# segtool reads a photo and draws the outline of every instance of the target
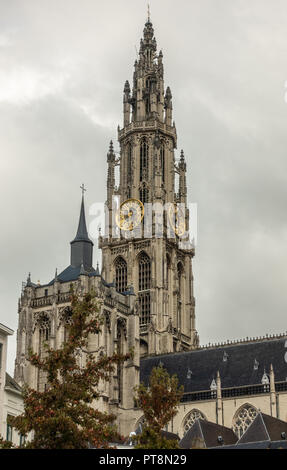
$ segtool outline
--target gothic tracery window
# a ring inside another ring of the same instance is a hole
[[[148,165],[148,160],[149,146],[147,142],[146,138],[143,138],[141,142],[140,149],[140,181],[142,181],[147,177]]]
[[[46,345],[49,345],[49,341],[51,332],[51,323],[49,317],[44,314],[38,319],[39,335],[39,355],[42,360],[47,356],[47,349]],[[46,387],[47,381],[47,372],[39,369],[38,372],[38,391],[44,391]]]
[[[184,436],[192,426],[196,420],[200,418],[201,419],[206,420],[206,419],[202,412],[196,409],[194,409],[190,411],[185,418],[183,424],[183,428]]]
[[[116,261],[115,265],[116,283],[116,290],[121,293],[127,291],[127,264],[125,260],[121,257],[119,257]]]
[[[151,272],[151,264],[150,259],[146,253],[142,253],[139,259],[139,295],[140,317],[140,325],[147,325],[150,321],[151,308],[150,307],[150,296]]]
[[[232,428],[235,433],[238,437],[239,438],[241,437],[248,427],[253,421],[257,415],[258,413],[257,409],[253,406],[249,404],[245,404],[239,409],[234,418]]]

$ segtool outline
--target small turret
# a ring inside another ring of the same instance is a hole
[[[187,192],[186,177],[186,163],[185,159],[184,152],[185,151],[181,150],[180,161],[178,165],[179,179],[179,194],[180,202],[186,203]]]
[[[107,154],[108,169],[107,182],[107,199],[109,203],[110,205],[111,203],[115,185],[115,161],[116,157],[114,151],[113,142],[111,139],[110,143],[109,150]]]
[[[124,127],[129,125],[130,121],[130,91],[131,93],[130,85],[128,81],[125,82],[124,91],[123,104],[124,122]]]
[[[167,87],[166,94],[165,93],[164,107],[166,111],[165,117],[165,121],[167,125],[172,126],[172,96],[171,92],[170,87]]]
[[[77,233],[75,239],[71,243],[71,266],[76,267],[80,267],[82,263],[86,270],[90,271],[92,268],[93,242],[89,239],[88,234],[86,223],[84,201],[84,195],[83,193],[79,221]]]
[[[31,273],[29,272],[27,279],[26,287],[32,287],[31,277]]]

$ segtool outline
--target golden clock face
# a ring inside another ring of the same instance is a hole
[[[168,214],[170,225],[175,233],[178,237],[182,237],[186,232],[185,213],[185,212],[182,207],[179,206],[175,204],[170,204],[169,208],[168,209]]]
[[[126,231],[130,231],[136,228],[141,222],[144,216],[144,206],[140,200],[134,199],[128,199],[122,203],[116,215],[116,222],[118,227],[122,230]]]

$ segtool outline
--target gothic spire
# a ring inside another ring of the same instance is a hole
[[[85,213],[84,198],[84,186],[81,187],[83,193],[82,198],[80,214],[77,232],[75,239],[71,243],[71,265],[80,267],[82,263],[85,269],[89,269],[92,268],[93,242],[89,238],[86,223]]]
[[[79,240],[89,240],[87,229],[85,216],[84,199],[84,195],[82,195],[82,201],[81,206],[80,215],[77,233],[75,238],[74,241]]]

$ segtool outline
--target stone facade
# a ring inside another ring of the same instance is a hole
[[[90,338],[89,350],[97,354],[110,354],[114,351],[126,352],[133,347],[135,352],[134,358],[116,371],[109,384],[102,385],[101,398],[96,404],[100,409],[115,413],[120,433],[126,435],[136,429],[142,417],[141,411],[135,408],[132,391],[142,378],[143,371],[162,362],[172,374],[175,370],[185,387],[185,394],[177,415],[168,427],[169,431],[177,433],[182,437],[198,416],[234,429],[238,435],[259,410],[287,421],[286,361],[274,356],[274,371],[269,360],[261,359],[260,368],[264,363],[267,371],[259,369],[261,375],[255,376],[250,365],[246,366],[250,373],[247,379],[240,369],[232,384],[228,382],[232,369],[222,369],[222,362],[233,354],[230,345],[207,348],[212,354],[200,364],[196,359],[200,347],[195,322],[195,301],[193,293],[192,259],[195,253],[191,245],[183,245],[177,232],[169,237],[167,213],[161,219],[162,237],[155,237],[155,212],[151,219],[151,236],[147,237],[145,233],[122,233],[114,237],[114,209],[115,199],[153,205],[154,211],[159,207],[181,204],[184,209],[185,227],[188,232],[188,218],[185,157],[183,151],[176,163],[177,134],[172,115],[173,111],[171,89],[164,87],[163,53],[158,52],[152,24],[149,19],[145,25],[138,58],[135,64],[132,88],[127,81],[124,86],[123,107],[123,127],[117,130],[121,153],[117,158],[111,142],[107,157],[108,175],[107,179],[106,230],[99,238],[99,247],[102,252],[102,272],[92,266],[93,244],[87,234],[83,199],[77,236],[71,243],[71,264],[47,285],[35,285],[28,276],[19,303],[19,322],[17,336],[17,354],[15,366],[15,380],[40,390],[45,388],[46,378],[27,362],[28,348],[45,355],[43,341],[58,349],[66,339],[66,326],[70,312],[69,293],[71,284],[79,294],[93,290],[97,293],[105,323],[101,334]],[[187,365],[181,375],[179,366],[184,363],[184,357],[199,364],[197,373]],[[210,372],[207,366],[220,351],[221,355]],[[202,378],[203,385],[198,382],[185,382],[193,377]],[[116,188],[116,174],[119,170],[119,184]],[[263,345],[260,351],[261,357],[267,349]],[[175,358],[170,363],[167,358]],[[85,361],[84,353],[80,360]],[[282,358],[284,346],[282,342]]]

